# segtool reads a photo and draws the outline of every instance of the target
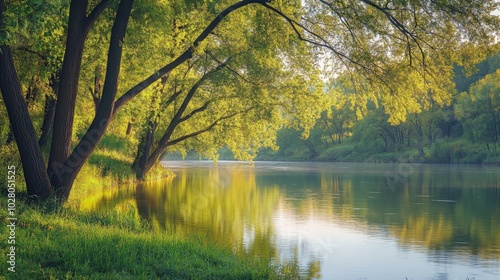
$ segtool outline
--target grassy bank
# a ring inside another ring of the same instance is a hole
[[[76,212],[68,208],[58,209],[45,206],[29,207],[21,202],[17,202],[16,250],[16,273],[7,272],[6,262],[7,246],[2,246],[2,270],[8,279],[180,279],[260,279],[277,278],[276,274],[268,265],[238,258],[228,250],[222,249],[191,237],[155,233],[149,230],[147,223],[136,220],[132,208],[129,213],[121,214],[115,212],[95,214]],[[2,226],[2,236],[8,236],[7,227]],[[6,222],[6,211],[2,209],[2,220]]]
[[[290,147],[283,147],[279,151],[265,150],[256,157],[256,160],[287,161],[315,161],[338,162],[406,162],[429,163],[473,164],[500,164],[500,149],[495,153],[492,149],[488,150],[485,145],[470,142],[459,139],[452,141],[439,141],[423,147],[424,155],[420,155],[417,146],[402,146],[395,150],[390,150],[384,149],[383,145],[368,145],[347,141],[342,144],[329,147],[317,147],[315,156],[305,145],[297,145]]]
[[[112,147],[103,145],[94,153],[82,170],[76,181],[68,203],[63,207],[58,207],[50,201],[41,205],[27,202],[26,189],[22,175],[22,168],[14,146],[2,146],[0,153],[0,165],[6,167],[14,164],[17,170],[16,187],[16,211],[15,248],[16,262],[15,273],[8,272],[7,255],[10,251],[10,245],[6,241],[9,234],[7,204],[7,194],[6,181],[0,182],[2,207],[0,211],[0,218],[3,224],[0,228],[0,235],[4,237],[0,251],[1,273],[8,279],[275,279],[280,277],[273,267],[266,263],[237,256],[227,248],[221,248],[207,242],[197,236],[182,236],[177,234],[153,231],[147,222],[136,218],[135,209],[131,207],[127,212],[111,211],[102,213],[78,212],[78,202],[90,194],[110,188],[115,188],[134,179],[130,167],[131,159]],[[161,169],[155,171],[154,177],[161,177],[169,173]]]

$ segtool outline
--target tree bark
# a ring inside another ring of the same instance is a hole
[[[51,181],[55,180],[53,176],[56,171],[53,167],[62,165],[67,159],[70,153],[72,135],[77,92],[84,44],[88,32],[95,21],[107,6],[110,0],[103,0],[97,4],[87,18],[86,13],[88,5],[88,0],[71,0],[68,24],[68,33],[66,42],[65,53],[62,66],[58,94],[58,102],[56,103],[52,142],[51,147],[48,165],[48,172],[51,176]]]
[[[122,55],[122,48],[128,22],[133,2],[133,0],[122,0],[119,5],[118,9],[111,33],[111,39],[109,48],[106,73],[102,96],[96,115],[89,128],[85,134],[72,152],[62,165],[56,162],[52,167],[54,174],[51,179],[58,197],[64,201],[68,199],[74,181],[78,173],[91,154],[94,150],[104,134],[112,116],[114,101],[117,93],[118,81]],[[62,102],[59,99],[58,104]]]
[[[51,195],[52,191],[49,178],[46,172],[43,158],[37,140],[34,128],[29,115],[26,103],[22,95],[20,82],[15,69],[10,48],[6,46],[0,46],[0,87],[11,125],[13,133],[17,143],[22,163],[23,170],[27,187],[27,192],[29,196],[46,197]],[[0,29],[2,26],[2,20],[4,9],[4,4],[2,0],[0,3]]]
[[[88,4],[88,0],[75,0],[71,1],[68,25],[68,32],[64,58],[62,66],[58,94],[59,92],[58,101],[56,106],[52,142],[48,166],[50,175],[55,171],[50,169],[55,165],[64,163],[70,153],[72,135],[77,92],[83,51],[86,34],[86,12]]]
[[[44,108],[44,117],[41,130],[41,135],[38,141],[39,146],[42,148],[48,143],[49,136],[51,133],[53,129],[54,118],[55,112],[56,100],[53,96],[49,95],[46,95],[46,98]]]
[[[154,140],[154,135],[156,128],[157,124],[154,122],[149,122],[149,126],[145,134],[142,138],[139,147],[138,145],[138,150],[132,168],[135,172],[136,178],[140,180],[144,180],[146,173],[150,170],[145,168],[147,168],[148,157],[152,148]]]
[[[50,135],[53,129],[54,118],[55,114],[56,100],[59,84],[59,80],[58,75],[52,75],[49,84],[52,90],[54,95],[46,95],[46,98],[44,108],[44,117],[42,125],[42,130],[41,128],[42,133],[38,141],[40,148],[44,147],[47,143]]]

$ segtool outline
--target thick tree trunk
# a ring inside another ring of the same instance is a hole
[[[74,115],[80,70],[85,39],[91,27],[95,21],[109,4],[109,0],[101,0],[94,8],[90,14],[86,17],[88,0],[72,0],[70,6],[70,11],[68,23],[68,32],[64,58],[61,70],[60,80],[53,127],[53,135],[48,165],[48,172],[52,180],[56,180],[53,176],[56,171],[54,167],[62,165],[67,159],[70,152],[73,127]]]
[[[144,180],[146,173],[151,169],[151,165],[148,169],[148,157],[150,153],[153,143],[154,139],[154,135],[156,128],[157,123],[150,123],[149,127],[145,134],[142,138],[137,152],[136,157],[132,166],[138,180]]]
[[[49,175],[55,173],[54,166],[63,164],[70,154],[71,142],[73,129],[74,115],[82,55],[87,31],[86,12],[88,4],[88,0],[74,0],[71,1],[68,25],[68,34],[66,44],[66,49],[62,66],[58,94],[58,101],[56,105],[51,148],[49,159],[48,167]],[[53,175],[51,177],[52,183],[55,183]]]
[[[52,190],[38,143],[33,125],[31,121],[26,103],[22,95],[20,82],[17,75],[9,46],[1,46],[0,51],[0,87],[5,105],[7,110],[13,133],[17,143],[22,163],[27,189],[28,195],[40,197],[46,197],[52,195]],[[0,29],[1,27],[1,19],[4,10],[3,0],[0,4]]]
[[[119,5],[116,17],[111,32],[111,39],[109,48],[105,81],[101,100],[95,117],[88,130],[64,163],[59,165],[57,161],[54,161],[52,167],[53,172],[52,180],[57,196],[63,200],[67,200],[71,191],[73,183],[78,173],[98,144],[107,128],[112,117],[114,101],[116,96],[118,84],[118,79],[121,62],[123,41],[131,11],[133,0],[122,0]],[[57,104],[62,103],[59,98]]]

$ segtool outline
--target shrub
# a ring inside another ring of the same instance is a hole
[[[321,160],[326,160],[339,161],[346,160],[352,153],[354,149],[354,147],[349,145],[341,145],[339,146],[334,146],[329,148],[322,153],[319,158]]]

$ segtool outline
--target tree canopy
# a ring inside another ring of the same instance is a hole
[[[404,122],[408,114],[419,112],[433,103],[447,104],[451,101],[453,65],[471,66],[491,50],[498,35],[499,18],[493,14],[499,4],[494,0],[482,1],[279,1],[257,0],[229,1],[173,1],[117,0],[54,2],[48,4],[2,0],[0,4],[0,47],[1,91],[22,161],[29,194],[44,197],[54,193],[63,200],[67,198],[77,175],[106,132],[125,131],[137,146],[135,168],[139,177],[155,165],[167,148],[194,149],[215,158],[218,147],[227,146],[241,159],[252,158],[258,148],[275,146],[277,130],[283,126],[303,128],[305,137],[323,110],[337,102],[348,102],[360,117],[365,113],[369,102],[382,105],[391,123]],[[40,146],[47,142],[52,134],[47,160],[42,154]],[[336,91],[348,91],[345,101],[339,100]],[[332,81],[326,91],[322,81],[328,79]]]

